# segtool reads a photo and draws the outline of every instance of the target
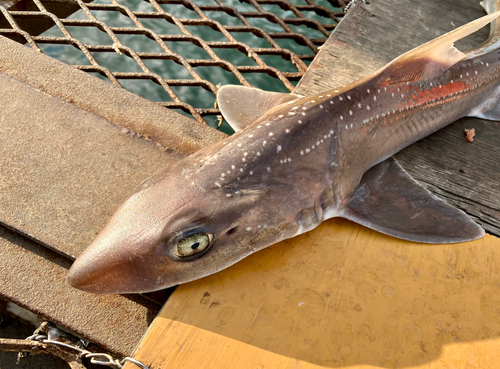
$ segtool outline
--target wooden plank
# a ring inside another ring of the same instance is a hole
[[[179,287],[155,320],[134,356],[151,367],[202,368],[364,368],[368,367],[457,368],[496,368],[500,359],[500,299],[496,293],[500,279],[500,239],[489,235],[475,242],[451,245],[422,245],[387,237],[341,218],[324,223],[313,231],[254,254],[225,271]],[[383,48],[379,41],[397,28],[398,37],[409,42],[402,46],[394,42],[383,46],[401,53],[412,42],[419,44],[458,25],[478,17],[481,11],[473,1],[463,0],[464,7],[457,6],[457,1],[400,1],[372,0],[369,5],[361,5],[353,11],[354,23],[343,21],[339,38],[333,37],[327,42],[337,50],[325,46],[311,67],[312,74],[308,74],[298,87],[298,92],[311,93],[317,84],[318,92],[333,86],[330,69],[336,63],[340,84],[345,84],[351,67],[365,74],[367,67],[388,61],[375,58]],[[483,155],[490,142],[484,145],[472,145],[460,140],[464,122],[447,139],[423,141],[427,156],[412,152],[412,158],[422,164],[414,167],[411,160],[400,159],[407,168],[414,168],[413,174],[434,165],[438,167],[431,175],[439,177],[441,169],[454,178],[454,187],[471,186],[471,180],[480,188],[477,179],[486,177],[473,170],[474,162],[463,162],[463,155]],[[474,191],[465,192],[433,178],[435,189],[462,200]],[[483,210],[476,201],[483,199],[481,207],[491,199],[478,188],[469,202],[480,214]],[[498,175],[488,173],[487,186],[498,186]],[[342,30],[350,32],[353,43],[341,41]],[[445,146],[448,153],[444,159],[435,157],[442,154],[438,145]],[[479,171],[491,170],[489,160]],[[466,7],[463,18],[453,16]],[[462,169],[467,176],[455,176]],[[366,35],[366,40],[355,38],[361,34]],[[460,155],[454,160],[449,159],[454,153]],[[398,22],[408,27],[396,28]],[[368,41],[368,51],[362,51]],[[404,14],[400,19],[393,15]]]
[[[402,0],[397,2],[386,0],[374,0],[368,5],[359,3],[340,24],[316,57],[307,73],[298,85],[295,92],[306,95],[320,92],[348,84],[374,72],[399,55],[438,36],[484,15],[484,11],[476,0],[447,1],[420,1]],[[418,142],[397,154],[396,158],[404,168],[425,187],[451,204],[463,210],[491,234],[500,236],[500,169],[499,124],[495,122],[466,118]],[[487,38],[489,29],[485,28],[456,44],[462,50],[469,50]],[[472,145],[464,139],[464,128],[476,128],[477,137]]]
[[[487,235],[484,239],[469,243],[450,245],[422,245],[390,238],[345,220],[339,219],[323,223],[316,230],[258,252],[230,268],[215,275],[179,287],[153,323],[134,357],[155,368],[279,368],[362,367],[370,365],[384,367],[448,368],[496,368],[500,359],[500,323],[498,285],[500,281],[500,239]]]

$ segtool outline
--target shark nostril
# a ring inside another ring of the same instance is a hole
[[[229,230],[226,232],[226,236],[228,236],[234,233],[235,232],[237,227],[233,227],[233,228]]]

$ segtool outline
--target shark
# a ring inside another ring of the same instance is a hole
[[[166,288],[204,277],[231,266],[252,253],[284,240],[312,230],[325,220],[336,217],[343,217],[384,234],[421,243],[453,243],[475,240],[484,236],[485,231],[462,211],[447,204],[419,185],[392,157],[395,153],[460,118],[470,116],[496,120],[500,118],[500,39],[496,20],[500,15],[497,2],[487,1],[484,6],[489,14],[403,54],[375,73],[347,86],[311,96],[269,92],[250,87],[227,85],[219,89],[217,99],[222,115],[235,130],[235,134],[183,158],[142,184],[119,209],[89,247],[76,259],[67,276],[69,285],[93,293],[142,293]],[[491,23],[492,32],[489,39],[478,48],[463,54],[453,43]]]

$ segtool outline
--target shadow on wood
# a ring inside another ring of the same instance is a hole
[[[489,341],[500,337],[500,297],[497,292],[500,279],[500,240],[492,236],[473,242],[450,245],[422,245],[385,236],[345,220],[338,219],[325,222],[316,230],[273,246],[249,257],[230,268],[215,275],[179,287],[150,328],[135,357],[154,367],[195,367],[201,363],[203,368],[255,368],[260,366],[268,368],[339,367],[368,364],[390,368],[420,365],[433,361],[439,368],[457,361],[467,366],[473,363],[485,368],[499,361],[498,346]],[[462,344],[485,340],[487,349],[482,351],[473,344],[470,349]],[[452,349],[453,354],[447,358],[445,346],[458,343],[460,347]]]

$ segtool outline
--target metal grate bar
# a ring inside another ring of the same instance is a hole
[[[329,0],[329,6],[318,5],[314,0],[301,0],[304,4],[293,4],[286,0],[241,0],[240,4],[231,0],[187,0],[152,0],[139,2],[132,0],[101,0],[95,3],[87,3],[81,0],[70,1],[79,11],[79,17],[57,15],[57,6],[66,1],[22,0],[8,9],[0,5],[0,34],[20,42],[29,44],[33,49],[44,52],[47,47],[73,46],[72,53],[82,52],[85,58],[74,64],[76,68],[105,77],[112,83],[135,91],[141,88],[127,83],[152,82],[164,91],[157,92],[161,105],[187,113],[201,123],[207,123],[207,117],[219,114],[218,109],[208,108],[209,100],[214,101],[218,82],[228,83],[222,78],[215,82],[199,74],[199,67],[219,68],[229,73],[229,80],[247,86],[256,85],[255,79],[249,80],[252,75],[259,75],[259,83],[269,78],[277,89],[294,90],[294,85],[306,72],[308,65],[339,21],[346,2]],[[199,104],[186,98],[184,89],[192,87],[210,91],[212,97]],[[107,61],[111,55],[125,56],[130,70],[114,70]],[[54,25],[49,30],[40,34],[26,32],[26,23],[43,22]],[[142,37],[149,42],[153,42],[151,51],[138,48],[123,38]],[[158,71],[149,64],[170,61],[183,68],[183,72],[173,72],[167,68]],[[280,66],[270,65],[265,58],[270,56],[279,57],[282,61],[293,65],[294,71],[282,70]],[[94,40],[74,31],[83,27],[98,36]],[[239,52],[237,59],[219,56],[221,52]],[[160,28],[147,25],[150,21],[163,22]],[[321,18],[322,22],[307,16],[310,11]],[[193,57],[183,52],[183,48],[193,48]],[[280,40],[292,43],[292,47],[282,47]],[[304,30],[315,33],[316,37],[306,37]],[[254,44],[246,40],[250,35],[257,40]],[[64,58],[60,52],[52,56]],[[116,17],[124,20],[117,24]],[[214,34],[209,38],[208,31]]]

